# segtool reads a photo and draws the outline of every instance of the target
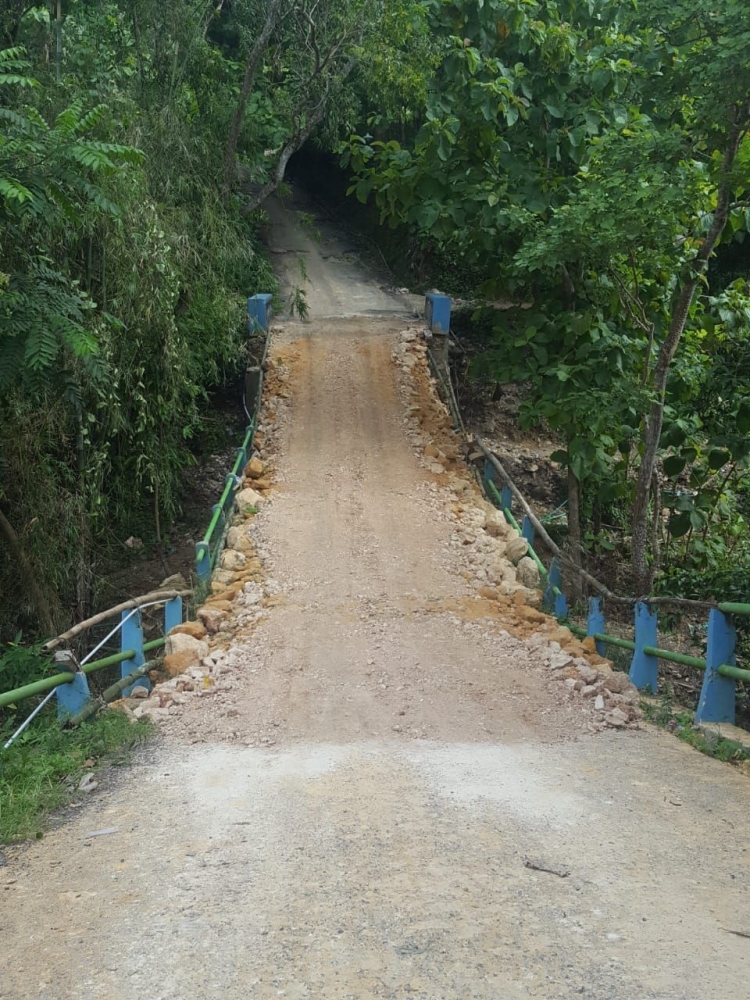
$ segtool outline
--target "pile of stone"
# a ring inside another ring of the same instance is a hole
[[[136,718],[164,719],[180,713],[180,707],[188,698],[201,697],[225,688],[227,681],[219,679],[225,668],[227,639],[238,632],[246,634],[254,629],[263,616],[265,608],[275,589],[274,581],[264,581],[263,565],[257,554],[254,538],[254,519],[272,487],[270,472],[257,454],[245,466],[243,485],[235,497],[236,512],[211,583],[211,591],[203,605],[196,610],[196,621],[187,621],[173,628],[167,638],[162,668],[150,675],[155,685],[150,693],[144,688],[135,688],[131,697],[117,705],[131,711]]]
[[[423,466],[435,479],[456,524],[448,545],[466,580],[486,606],[488,614],[525,642],[554,679],[563,683],[569,697],[591,711],[593,729],[637,727],[639,695],[624,673],[614,672],[610,661],[597,655],[593,640],[579,641],[570,631],[539,610],[542,598],[540,570],[531,557],[527,541],[486,498],[464,459],[465,446],[453,429],[451,415],[440,398],[436,379],[431,375],[427,355],[428,330],[423,326],[412,326],[401,333],[392,354],[399,373],[399,392],[404,405],[407,435]]]

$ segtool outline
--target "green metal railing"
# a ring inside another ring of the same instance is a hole
[[[45,696],[6,744],[6,748],[18,736],[53,694],[57,694],[58,716],[79,721],[94,713],[93,702],[86,678],[90,675],[105,668],[121,665],[122,678],[106,690],[104,695],[125,691],[136,684],[149,688],[148,669],[152,664],[146,661],[146,654],[164,647],[169,631],[182,621],[182,601],[179,596],[152,602],[122,613],[120,623],[87,655],[91,656],[119,632],[121,651],[87,662],[85,657],[78,670],[64,670],[9,691],[0,692],[0,709],[17,704],[26,699]],[[258,365],[247,370],[245,391],[253,389],[252,414],[245,408],[249,423],[218,503],[214,505],[207,530],[196,546],[196,566],[198,579],[209,580],[223,545],[236,491],[241,484],[243,470],[251,454],[260,408],[263,384],[263,368],[268,346],[272,295],[265,293],[252,296],[247,300],[248,330],[250,334],[262,333],[266,335],[261,358]],[[141,622],[141,608],[164,604],[164,636],[145,642]]]
[[[225,485],[218,503],[213,508],[213,514],[203,538],[196,545],[196,567],[198,579],[209,580],[223,546],[229,518],[235,495],[241,484],[241,473],[247,463],[251,450],[256,427],[257,414],[246,430],[242,446],[238,450],[236,459],[231,471],[226,478]]]
[[[548,570],[534,549],[534,527],[527,515],[520,526],[511,511],[513,499],[509,486],[499,491],[493,479],[493,465],[487,460],[482,480],[487,496],[528,544],[528,553],[539,569],[541,577],[546,583],[544,591],[544,606],[564,622],[574,635],[593,638],[599,653],[603,656],[608,646],[626,650],[632,654],[629,676],[636,687],[656,692],[658,688],[658,661],[665,661],[701,670],[704,675],[696,716],[697,721],[734,723],[735,717],[736,681],[750,682],[750,671],[734,663],[736,641],[733,620],[736,616],[750,616],[750,603],[723,601],[710,611],[708,626],[708,645],[706,657],[699,657],[662,648],[657,644],[657,614],[647,599],[635,603],[635,634],[632,640],[606,633],[601,600],[597,598],[590,599],[588,620],[585,628],[568,622],[568,601],[562,589],[562,575],[558,560],[554,558]]]
[[[265,332],[266,338],[259,365],[247,371],[245,391],[247,396],[250,388],[253,394],[252,414],[245,410],[249,420],[242,445],[238,450],[232,470],[228,475],[219,501],[214,505],[212,516],[204,536],[196,545],[195,559],[198,579],[205,582],[209,581],[219,556],[223,548],[235,495],[242,483],[242,472],[251,455],[253,441],[257,426],[263,390],[263,369],[268,348],[268,334],[271,318],[271,294],[263,293],[249,298],[247,303],[248,329],[250,333]]]

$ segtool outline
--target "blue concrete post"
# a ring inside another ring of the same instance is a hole
[[[126,611],[122,613],[123,624],[120,630],[121,638],[121,651],[131,649],[135,651],[134,657],[121,663],[121,677],[125,677],[146,662],[143,647],[143,633],[140,609],[134,613]],[[123,697],[128,697],[134,688],[138,686],[151,690],[151,683],[147,676],[138,679],[123,691]]]
[[[535,536],[534,527],[527,514],[523,520],[521,528],[521,536],[528,542],[531,547],[533,547]]]
[[[547,580],[547,585],[544,591],[543,598],[543,604],[546,610],[551,610],[556,617],[561,618],[567,617],[568,611],[567,599],[562,590],[562,575],[559,561],[555,558],[551,562]],[[561,593],[555,593],[556,588]]]
[[[495,473],[496,471],[489,459],[485,459],[485,463],[482,477],[483,487],[486,495],[491,498],[487,484],[495,481]]]
[[[426,322],[432,332],[439,335],[448,335],[450,331],[451,301],[449,297],[441,294],[430,292],[426,294],[425,311]]]
[[[183,619],[183,605],[182,598],[176,597],[166,603],[164,609],[164,631],[165,637],[174,628],[182,623]]]
[[[196,572],[199,580],[204,581],[208,581],[211,576],[211,570],[210,549],[208,543],[204,541],[200,541],[195,545],[196,555]]]
[[[587,636],[593,636],[597,634],[604,634],[606,631],[606,624],[600,598],[591,598],[589,601],[589,606],[587,622]],[[605,656],[605,644],[599,640],[595,640],[595,647],[598,654],[603,657]]]
[[[513,496],[509,486],[504,486],[501,492],[501,502],[503,510],[507,510],[512,511]]]
[[[77,714],[84,707],[91,697],[86,675],[78,670],[76,663],[71,661],[64,652],[55,653],[55,662],[56,672],[64,672],[67,668],[75,671],[74,680],[70,683],[59,685],[55,690],[57,701],[57,711],[58,719],[62,721]]]
[[[658,661],[656,657],[645,652],[643,648],[647,646],[656,648],[658,640],[658,622],[657,613],[651,610],[645,602],[638,602],[635,607],[635,647],[629,671],[629,678],[636,688],[643,690],[648,687],[653,694],[657,694],[658,686]]]
[[[247,301],[248,331],[251,334],[259,331],[268,332],[270,326],[272,295],[268,293],[261,293],[249,297]]]
[[[712,609],[709,614],[707,651],[706,658],[707,663],[696,715],[696,722],[735,723],[735,680],[718,674],[717,668],[723,664],[734,665],[736,661],[735,656],[736,634],[735,629],[730,619],[717,609]]]

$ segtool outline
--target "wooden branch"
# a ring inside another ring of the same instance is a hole
[[[166,601],[179,597],[189,597],[194,593],[190,590],[177,591],[173,590],[158,590],[129,600],[105,611],[101,612],[86,620],[77,624],[62,634],[46,643],[41,649],[46,652],[53,650],[62,643],[75,637],[85,630],[125,611],[140,607],[145,604],[162,600]]]

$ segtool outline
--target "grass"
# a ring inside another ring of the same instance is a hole
[[[130,750],[144,742],[151,730],[150,724],[143,721],[133,722],[121,712],[109,711],[75,729],[60,729],[53,710],[37,718],[8,750],[0,750],[0,843],[8,843],[33,837],[42,838],[51,812],[71,802],[76,795],[82,775],[103,766],[122,765],[128,763]],[[5,741],[12,730],[10,720],[0,731],[0,738]]]
[[[750,747],[700,729],[694,725],[693,713],[675,704],[673,692],[668,688],[660,697],[658,701],[643,700],[641,704],[645,719],[673,733],[681,740],[705,755],[724,762],[737,763],[750,759]]]

